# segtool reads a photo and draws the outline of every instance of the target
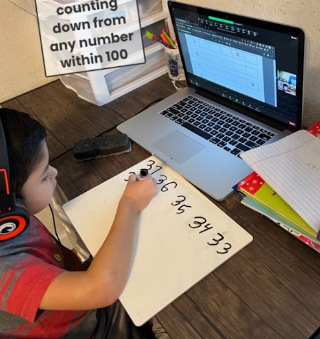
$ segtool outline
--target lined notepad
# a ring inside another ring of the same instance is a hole
[[[253,149],[246,152],[241,155],[242,159],[270,185],[317,233],[320,227],[320,140],[307,131],[302,130],[294,133],[274,143]]]

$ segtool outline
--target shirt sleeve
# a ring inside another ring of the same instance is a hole
[[[44,294],[51,283],[60,273],[65,271],[61,268],[50,264],[32,255],[25,253],[19,253],[14,255],[2,257],[0,259],[0,311],[4,311],[21,317],[30,322],[34,322],[39,306]]]

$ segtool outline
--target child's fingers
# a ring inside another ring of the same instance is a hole
[[[147,174],[147,175],[142,177],[139,175],[137,175],[137,180],[140,181],[144,180],[148,180],[152,179],[152,178],[151,174]]]
[[[144,177],[142,179],[139,175],[135,174],[131,174],[128,179],[128,183],[138,181],[149,180],[153,181],[154,185],[156,182],[156,180],[150,175],[152,174],[148,174]]]
[[[137,181],[137,175],[135,174],[131,174],[128,179],[128,182],[133,182]]]

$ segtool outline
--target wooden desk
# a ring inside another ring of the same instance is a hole
[[[238,339],[243,338],[256,339],[306,339],[320,326],[320,255],[300,242],[267,219],[240,204],[240,197],[233,194],[222,202],[214,202],[254,237],[253,242],[167,307],[156,316],[173,339]],[[58,81],[2,104],[2,106],[28,111],[45,124],[48,129],[48,140],[53,165],[59,170],[59,182],[70,200],[148,157],[149,153],[134,142],[131,153],[80,163],[75,163],[71,149],[75,141],[102,133],[136,113],[157,98],[169,96],[174,90],[168,78],[164,76],[100,108],[83,101],[72,92],[68,90]],[[114,128],[107,133],[118,133]]]

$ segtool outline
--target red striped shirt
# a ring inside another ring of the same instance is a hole
[[[8,241],[0,243],[0,338],[75,338],[79,339],[90,337],[97,323],[96,311],[42,311],[38,309],[43,296],[51,282],[64,270],[75,271],[84,271],[85,267],[73,252],[58,244],[42,223],[35,218],[31,216],[30,225],[21,235]]]

